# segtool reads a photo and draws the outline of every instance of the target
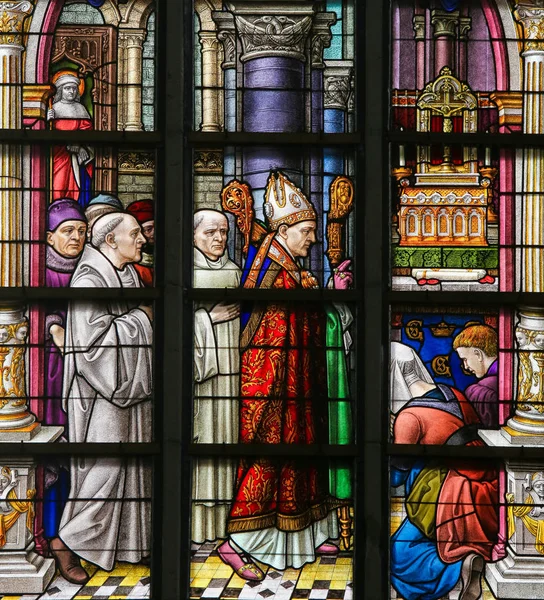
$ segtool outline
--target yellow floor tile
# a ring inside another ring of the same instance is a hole
[[[192,586],[192,587],[201,588],[207,588],[211,580],[211,578],[198,578],[193,581]]]
[[[346,588],[347,584],[347,580],[339,580],[333,579],[330,584],[330,589],[338,589],[342,590]]]
[[[340,557],[342,558],[337,558],[336,564],[339,565],[352,565],[352,558],[346,557]]]
[[[108,574],[101,574],[99,575],[97,574],[92,577],[91,578],[87,584],[89,586],[99,586],[103,585],[110,575]]]
[[[122,586],[133,587],[137,585],[137,583],[143,578],[139,575],[127,575],[122,581],[120,585]]]
[[[149,576],[150,574],[150,566],[136,565],[131,567],[130,566],[130,570],[123,574],[126,575],[134,575],[138,574],[144,576]],[[120,572],[119,576],[123,575]]]
[[[79,596],[75,596],[74,600],[92,600],[92,596],[87,596],[89,595],[83,596],[77,595]]]
[[[236,574],[233,574],[232,577],[228,583],[227,587],[239,589],[243,588],[246,585],[247,581],[240,577]]]

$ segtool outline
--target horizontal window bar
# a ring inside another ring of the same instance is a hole
[[[158,442],[140,443],[95,443],[91,442],[77,443],[36,443],[24,441],[18,442],[0,442],[0,457],[17,456],[54,456],[58,455],[67,456],[85,455],[86,456],[105,456],[110,457],[131,455],[132,456],[153,456],[161,454],[161,447]]]
[[[268,457],[273,456],[286,457],[319,457],[323,458],[334,457],[356,457],[358,454],[358,448],[355,444],[339,445],[313,444],[315,445],[279,444],[189,444],[188,452],[191,456],[257,456]]]
[[[255,145],[291,145],[295,144],[308,145],[330,146],[339,145],[357,145],[362,143],[362,136],[357,133],[352,134],[300,133],[266,133],[244,132],[194,132],[188,134],[186,139],[190,145],[207,147],[212,146]]]
[[[391,304],[405,304],[454,305],[462,305],[466,304],[480,306],[492,305],[497,306],[516,305],[521,304],[535,306],[544,306],[544,297],[543,293],[515,292],[480,292],[474,293],[442,291],[438,292],[421,290],[423,291],[396,291],[387,293],[387,301]]]
[[[387,453],[389,456],[434,457],[460,458],[471,459],[484,459],[488,458],[495,459],[538,459],[542,460],[544,457],[544,448],[525,446],[504,446],[499,447],[479,446],[415,445],[409,445],[388,443],[387,448]],[[467,466],[471,463],[467,462]]]
[[[227,289],[211,288],[207,289],[197,288],[185,289],[186,298],[190,300],[220,300],[227,299],[233,301],[255,301],[267,303],[280,301],[283,302],[300,301],[311,302],[321,302],[325,301],[336,302],[355,302],[363,298],[362,291],[352,290],[315,289],[249,289],[239,288]]]
[[[56,288],[37,287],[35,288],[28,287],[4,287],[0,289],[0,301],[16,301],[18,302],[48,300],[78,300],[97,301],[115,299],[148,300],[155,300],[160,298],[162,294],[161,289],[157,288]]]
[[[521,147],[534,146],[539,147],[544,146],[544,136],[540,134],[508,133],[464,133],[446,133],[440,132],[432,133],[426,132],[390,131],[385,133],[386,138],[389,142],[396,143],[413,143],[422,145],[427,144],[452,144],[481,145],[495,145],[503,147]]]
[[[35,144],[68,144],[72,143],[87,144],[97,143],[107,145],[157,146],[163,142],[163,136],[160,132],[88,131],[35,130],[17,129],[0,129],[0,143]]]

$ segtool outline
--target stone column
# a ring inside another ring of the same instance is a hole
[[[119,94],[122,101],[119,106],[120,124],[120,129],[128,131],[143,131],[142,114],[142,87],[143,45],[146,34],[145,30],[125,29],[119,29],[118,35],[120,51],[120,86]]]
[[[314,19],[314,2],[305,0],[266,2],[235,0],[226,3],[228,8],[234,15],[237,32],[243,49],[240,59],[243,65],[242,121],[241,130],[248,132],[284,132],[293,133],[304,132],[306,128],[305,82],[306,44]],[[271,169],[281,168],[297,185],[308,188],[303,179],[302,158],[298,150],[282,147],[246,147],[243,154],[243,178],[252,188],[257,218],[263,219],[263,203],[267,180]]]
[[[540,529],[538,523],[544,516],[544,499],[532,488],[536,474],[540,473],[544,481],[544,463],[507,459],[505,463],[506,469],[506,490],[501,486],[501,502],[507,503],[506,557],[498,562],[487,565],[486,579],[497,598],[544,600],[542,574],[544,570],[544,556],[537,550],[535,533]],[[501,430],[479,431],[480,436],[488,445],[503,447],[525,445],[544,448],[544,309],[540,307],[519,307],[515,331],[517,343],[517,356],[518,370],[515,414]]]
[[[311,99],[310,108],[310,124],[312,133],[321,133],[324,129],[324,71],[326,67],[323,54],[325,48],[329,47],[332,39],[330,28],[337,21],[333,13],[316,13],[311,33],[310,50]],[[322,225],[324,233],[326,229],[326,216],[324,210],[323,168],[325,151],[317,147],[311,149],[310,158],[310,199],[318,212],[323,215]],[[312,247],[311,252],[312,268],[322,285],[326,285],[328,280],[328,265],[324,264],[325,237],[319,235],[319,242]]]
[[[341,133],[345,132],[348,107],[352,91],[353,66],[349,61],[327,61],[324,76],[324,133]],[[325,174],[323,182],[323,208],[326,213],[330,208],[330,186],[336,175],[344,174],[344,154],[342,150],[337,148],[324,148],[324,170]],[[325,284],[331,271],[327,259],[324,266],[324,274]],[[322,236],[326,241],[326,220],[324,219],[322,225]]]
[[[455,71],[454,54],[456,35],[456,29],[459,22],[459,11],[448,12],[440,9],[434,9],[431,13],[431,22],[433,29],[433,37],[435,41],[435,53],[434,62],[435,76],[439,75],[441,70],[444,66],[448,66],[453,72]]]
[[[544,292],[544,250],[538,246],[544,245],[544,203],[542,195],[544,191],[544,150],[536,148],[528,148],[523,150],[524,166],[523,198],[521,207],[523,230],[521,245],[529,247],[522,248],[521,256],[522,264],[522,274],[521,291],[532,292]],[[522,25],[524,32],[525,46],[523,55],[524,66],[523,133],[544,134],[544,98],[541,92],[544,86],[544,8],[541,3],[529,4],[521,3],[516,6],[514,13],[516,20]]]
[[[413,23],[414,35],[416,42],[416,89],[421,90],[424,88],[425,84],[425,21],[426,19],[425,14],[416,14],[413,18]]]
[[[34,551],[33,531],[34,525],[35,466],[32,458],[0,457],[0,515],[4,516],[5,538],[0,543],[0,594],[36,594],[44,591],[54,574],[54,561],[37,555]],[[28,333],[28,323],[23,306],[2,304],[0,308],[0,362],[2,366],[0,381],[0,443],[12,441],[49,442],[60,436],[62,428],[41,428],[28,409],[26,393],[26,344]],[[0,144],[0,181],[0,285],[5,286],[21,286],[25,284],[22,245],[12,242],[23,241],[22,188],[21,148],[17,145]],[[21,130],[23,117],[22,66],[24,20],[32,13],[33,5],[29,0],[13,1],[0,0],[0,128]]]
[[[221,86],[219,59],[218,55],[221,49],[221,44],[217,37],[216,31],[200,31],[199,37],[202,48],[202,121],[201,130],[204,132],[216,132],[221,130],[219,90]]]
[[[459,20],[459,50],[458,55],[459,59],[458,72],[458,77],[461,81],[465,81],[467,78],[467,57],[468,35],[472,25],[472,18],[467,16],[462,16]]]
[[[21,147],[9,144],[0,144],[0,154],[2,158],[0,165],[0,246],[2,251],[0,258],[0,286],[22,286],[24,282],[23,254],[22,245],[5,242],[22,241],[23,233],[22,196],[22,178]],[[0,1],[0,128],[11,129],[22,129],[22,83],[23,23],[33,10],[33,5],[30,1]]]

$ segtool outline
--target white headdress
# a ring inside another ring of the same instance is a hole
[[[427,383],[433,384],[434,382],[431,376],[415,350],[409,346],[398,342],[391,342],[390,367],[390,410],[396,414],[412,397],[409,387],[417,381],[423,381]]]
[[[266,217],[269,230],[276,231],[282,223],[290,226],[302,221],[317,220],[317,216],[313,206],[300,189],[295,186],[287,177],[280,172],[276,173],[272,172],[269,177],[265,196],[264,213]]]
[[[57,78],[54,84],[58,90],[60,87],[69,83],[75,84],[79,88],[80,83],[80,79],[76,76],[68,73],[66,73]]]

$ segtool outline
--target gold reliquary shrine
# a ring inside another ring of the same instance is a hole
[[[399,146],[399,166],[391,171],[398,183],[399,203],[397,217],[399,246],[455,246],[460,245],[487,246],[488,224],[497,220],[491,206],[491,185],[497,173],[490,165],[490,152],[486,151],[486,166],[479,166],[476,147],[463,147],[461,156],[454,163],[451,146],[443,146],[441,160],[431,160],[432,146],[417,145],[415,168],[405,164],[405,147]],[[450,70],[445,66],[436,80],[427,85],[417,100],[418,117],[417,122],[418,131],[425,132],[431,131],[431,123],[438,124],[443,134],[453,131],[452,118],[460,119],[463,132],[470,133],[476,131],[478,101],[467,86],[451,75]]]

